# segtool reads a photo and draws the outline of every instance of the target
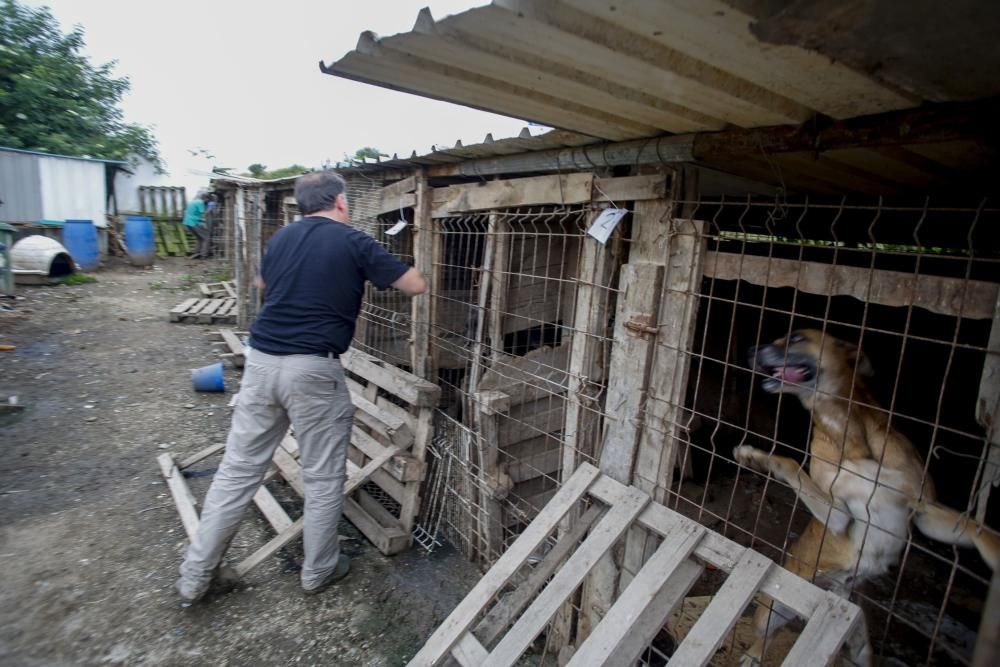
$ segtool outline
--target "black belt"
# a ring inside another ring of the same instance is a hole
[[[313,356],[317,356],[336,360],[339,359],[339,354],[334,352],[316,352],[312,353],[308,353]]]

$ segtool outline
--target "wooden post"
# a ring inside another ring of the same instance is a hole
[[[491,349],[490,359],[495,363],[503,353],[503,323],[506,307],[509,278],[510,255],[511,249],[511,229],[508,222],[491,216],[491,223],[495,237],[493,267],[491,274],[490,299],[488,318],[489,323],[488,330]]]
[[[976,417],[978,422],[986,431],[987,444],[986,461],[982,464],[976,508],[976,519],[981,525],[984,521],[990,493],[992,487],[1000,484],[1000,297],[996,304],[979,391],[979,395],[976,407]]]
[[[413,297],[411,305],[411,365],[413,374],[423,379],[433,382],[437,382],[436,371],[431,362],[431,332],[433,324],[433,309],[432,296],[439,287],[439,281],[434,281],[434,243],[433,222],[431,211],[433,191],[424,173],[421,171],[416,174],[416,200],[413,229],[414,239],[413,247],[415,268],[428,280],[429,288],[424,294]]]
[[[631,483],[645,417],[647,388],[655,345],[655,336],[665,271],[663,263],[668,235],[667,215],[672,204],[669,199],[636,201],[632,225],[632,243],[628,263],[622,267],[619,283],[619,295],[615,318],[614,343],[611,356],[605,412],[608,417],[607,434],[599,459],[602,472],[624,484]],[[577,633],[578,641],[584,639],[610,609],[618,589],[619,570],[610,551],[597,564],[585,584]]]
[[[237,327],[245,331],[248,324],[248,278],[246,274],[247,268],[246,260],[247,256],[247,250],[246,235],[247,231],[245,194],[242,188],[237,187],[233,194],[234,204],[234,218],[233,222],[234,240],[234,252],[233,256],[234,280],[237,293]]]
[[[606,331],[609,303],[601,288],[609,285],[614,269],[614,264],[611,249],[586,235],[582,240],[581,258],[577,274],[577,287],[573,334],[570,344],[566,414],[563,439],[560,474],[561,484],[565,482],[576,470],[581,450],[593,456],[592,427],[596,425],[597,418],[593,411],[595,407],[589,386],[604,384],[602,361],[605,344],[602,339]],[[588,227],[601,211],[596,211],[588,222]]]
[[[993,574],[975,646],[972,663],[973,667],[992,667],[1000,663],[1000,570],[996,570]]]

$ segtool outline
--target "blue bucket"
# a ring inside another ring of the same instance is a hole
[[[146,216],[126,216],[124,228],[125,241],[131,263],[137,266],[148,266],[153,264],[155,260],[155,239],[153,223],[151,218]]]
[[[72,258],[81,271],[88,272],[97,270],[100,265],[100,257],[96,227],[91,220],[66,220],[63,226],[62,242]]]
[[[208,366],[196,369],[191,369],[192,380],[193,386],[195,391],[215,392],[221,392],[225,391],[222,361]]]

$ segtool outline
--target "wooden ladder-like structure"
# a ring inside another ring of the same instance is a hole
[[[627,585],[607,613],[576,650],[568,664],[573,667],[634,665],[707,566],[727,571],[728,577],[671,657],[669,663],[689,667],[708,664],[755,595],[762,593],[783,604],[808,622],[783,663],[787,667],[828,666],[861,616],[859,607],[790,573],[759,553],[742,546],[655,502],[642,491],[620,484],[591,465],[583,464],[455,609],[409,663],[410,667],[427,667],[445,663],[450,657],[465,667],[497,667],[514,665],[604,555],[635,525],[662,537],[661,543]],[[567,516],[585,505],[589,506],[532,570],[521,569]],[[511,593],[499,596],[518,575],[521,581]]]

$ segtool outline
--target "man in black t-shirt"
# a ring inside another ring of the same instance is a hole
[[[299,445],[305,491],[303,589],[314,594],[347,574],[350,560],[339,551],[337,527],[342,511],[347,451],[354,410],[339,359],[352,339],[366,280],[381,288],[392,286],[412,297],[427,290],[421,273],[397,260],[369,236],[348,226],[349,214],[343,179],[329,170],[305,175],[296,181],[295,197],[305,217],[278,231],[268,243],[258,283],[264,290],[264,306],[252,326],[244,376],[224,455],[205,500],[198,529],[188,549],[176,587],[185,607],[201,598],[220,574],[220,563],[246,506],[251,502],[270,464],[275,450],[291,423]]]

